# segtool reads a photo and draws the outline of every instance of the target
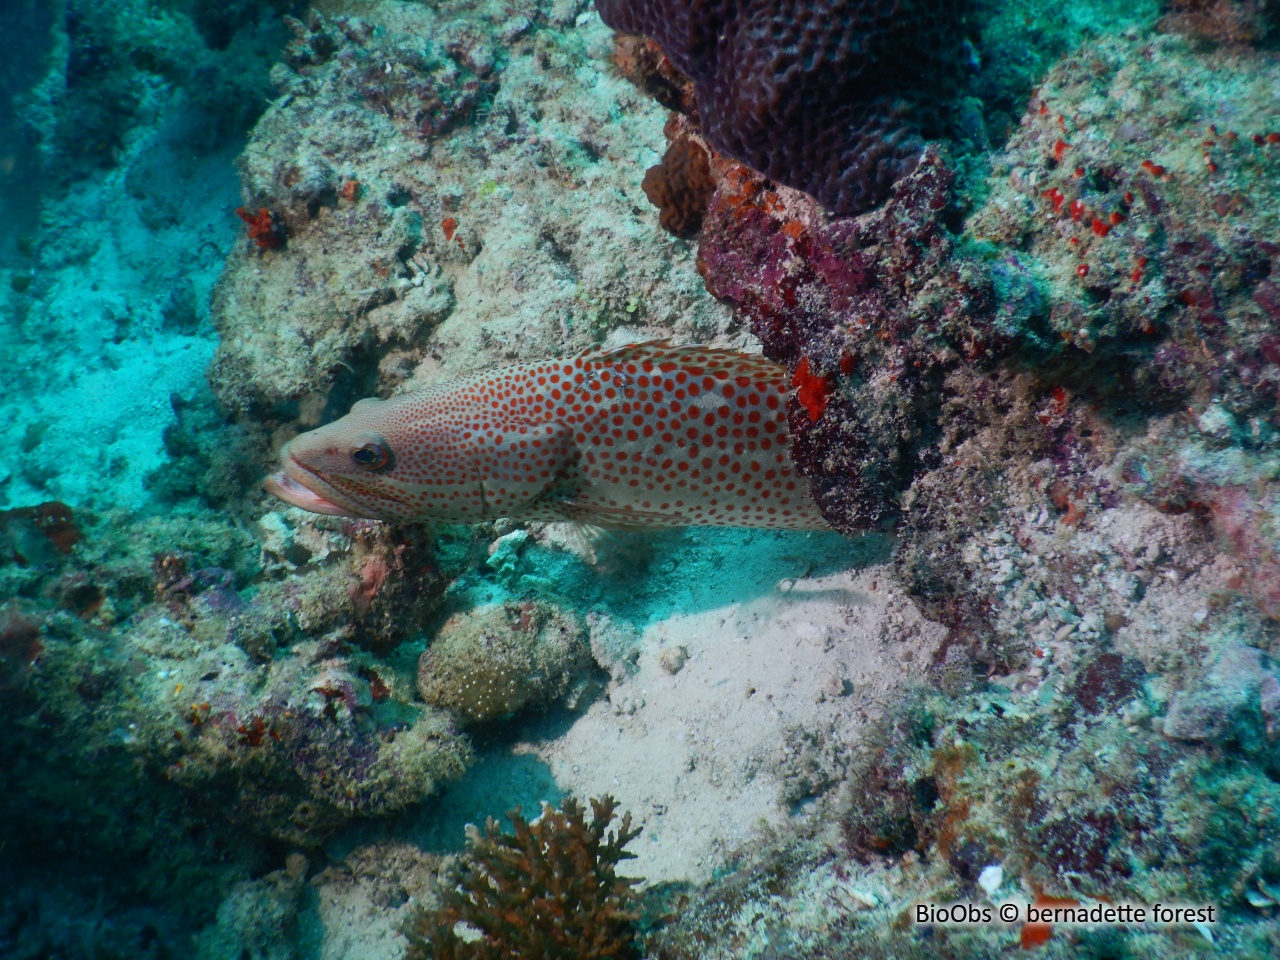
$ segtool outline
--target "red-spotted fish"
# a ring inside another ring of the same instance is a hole
[[[518,363],[385,400],[363,399],[343,418],[293,439],[282,451],[283,470],[266,481],[266,490],[289,503],[317,513],[395,521],[476,522],[501,517],[540,520],[572,520],[605,527],[706,525],[812,529],[826,527],[790,455],[786,411],[789,385],[786,368],[756,356],[701,346],[673,346],[662,342],[632,345],[607,353],[594,348],[570,358]]]

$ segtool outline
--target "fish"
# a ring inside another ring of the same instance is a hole
[[[407,523],[427,521],[474,523],[500,518],[577,522],[603,528],[718,526],[793,529],[829,529],[791,456],[787,416],[790,385],[786,368],[759,356],[726,349],[652,341],[609,350],[591,348],[568,358],[520,362],[386,399],[362,399],[342,418],[294,437],[281,451],[282,469],[264,482],[266,490],[284,502],[315,513]]]

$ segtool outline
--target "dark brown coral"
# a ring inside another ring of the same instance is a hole
[[[1220,42],[1233,43],[1255,43],[1261,41],[1275,25],[1280,16],[1280,3],[1275,0],[1172,0],[1169,4],[1170,12],[1161,23],[1167,29]]]
[[[5,696],[12,697],[12,689],[25,674],[30,666],[44,650],[40,627],[40,617],[32,605],[20,602],[0,605],[0,691],[5,691]]]
[[[945,89],[952,89],[963,58],[962,16],[969,6],[967,0],[765,0],[747,4],[728,4],[720,0],[597,0],[603,22],[617,30],[646,35],[657,42],[671,62],[693,81],[701,129],[712,146],[778,181],[812,194],[826,209],[839,214],[857,213],[882,200],[895,180],[915,169],[926,137],[935,132]]]
[[[701,228],[703,217],[716,187],[707,153],[699,144],[687,137],[678,137],[670,142],[660,163],[648,169],[642,183],[642,188],[649,201],[660,210],[659,221],[663,228],[677,237],[688,238],[695,236]]]
[[[615,832],[608,829],[615,816],[616,802],[608,797],[591,800],[592,821],[587,824],[582,807],[570,798],[559,811],[544,803],[541,817],[533,825],[524,820],[518,807],[508,815],[515,833],[506,834],[492,817],[482,832],[470,827],[467,852],[450,875],[438,910],[419,913],[406,932],[410,941],[405,960],[629,960],[640,956],[634,942],[634,923],[639,915],[632,879],[616,876],[617,863],[634,856],[623,849],[641,830],[631,828],[630,813],[623,816]],[[461,938],[454,929],[460,922],[480,933],[479,939]]]

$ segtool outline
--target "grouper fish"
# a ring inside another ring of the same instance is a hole
[[[724,349],[656,343],[633,344],[613,351],[591,349],[570,358],[517,363],[388,399],[362,399],[341,419],[295,437],[282,450],[283,469],[266,480],[266,490],[290,504],[321,514],[394,521],[478,522],[495,518],[578,521],[603,528],[700,525],[803,529],[827,529],[791,457],[787,423],[788,370],[761,357]]]

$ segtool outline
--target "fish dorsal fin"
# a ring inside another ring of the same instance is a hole
[[[668,338],[624,345],[607,351],[596,345],[580,352],[572,359],[587,362],[598,361],[613,364],[651,364],[661,369],[664,364],[671,364],[690,372],[701,372],[700,368],[712,373],[720,369],[728,370],[732,376],[746,376],[763,383],[780,383],[785,389],[789,384],[787,368],[760,355],[745,353],[739,350],[694,344],[673,344]]]

